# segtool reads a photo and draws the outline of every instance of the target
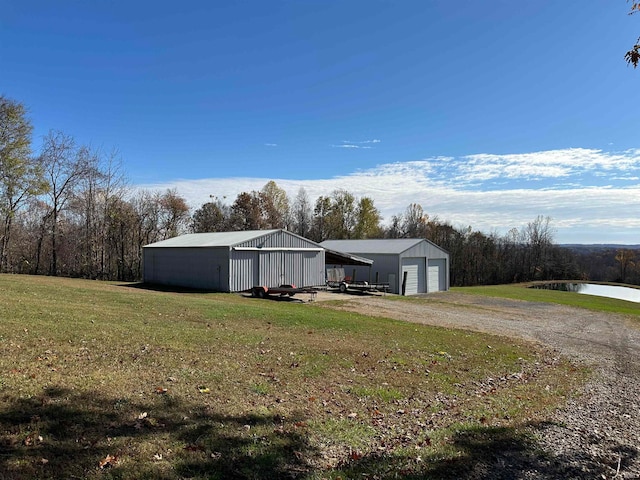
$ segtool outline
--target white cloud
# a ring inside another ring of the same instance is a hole
[[[344,143],[346,144],[334,145],[330,145],[334,148],[342,148],[361,149],[368,149],[372,148],[369,146],[365,146],[352,144],[348,144]]]
[[[279,144],[271,143],[265,143],[264,145],[268,147],[277,147],[278,145]]]
[[[371,140],[357,141],[343,140],[341,144],[337,144],[330,145],[334,148],[339,148],[360,149],[369,149],[374,148],[369,144],[376,144],[382,141],[378,139],[373,139]]]
[[[568,149],[515,155],[473,155],[465,157],[437,157],[415,161],[389,163],[341,177],[313,180],[275,180],[293,199],[300,187],[304,187],[312,200],[321,195],[327,195],[337,188],[344,188],[356,195],[371,197],[386,219],[403,211],[411,203],[420,203],[428,214],[450,222],[455,226],[470,226],[483,231],[504,233],[512,228],[519,228],[539,215],[550,216],[557,231],[556,241],[575,243],[640,243],[640,184],[628,184],[640,175],[640,150],[613,153],[584,149]],[[157,189],[176,188],[195,209],[208,200],[210,195],[225,196],[230,204],[241,191],[260,190],[270,178],[216,178],[196,180],[179,180],[159,185],[144,185],[140,187]],[[603,180],[596,175],[604,175],[608,185],[595,184]],[[624,185],[617,185],[619,177],[624,177]],[[594,178],[591,183],[584,178]]]

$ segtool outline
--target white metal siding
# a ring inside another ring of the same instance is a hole
[[[418,269],[417,265],[407,265],[403,264],[402,269],[402,278],[401,282],[405,282],[405,275],[406,277],[406,281],[404,293],[406,295],[414,295],[418,293]]]

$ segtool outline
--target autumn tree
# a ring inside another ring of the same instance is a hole
[[[640,62],[640,36],[635,44],[625,55],[625,60],[635,68],[637,67]],[[631,2],[631,6],[629,14],[631,15],[640,11],[640,2],[634,0]]]
[[[272,180],[266,183],[259,194],[261,210],[262,210],[262,222],[263,228],[276,229],[288,229],[290,224],[290,203],[286,191],[281,188]]]
[[[345,189],[335,189],[330,198],[331,203],[327,217],[327,221],[328,227],[327,232],[330,239],[348,239],[353,238],[354,229],[356,224],[356,197]]]
[[[9,270],[8,253],[11,242],[12,226],[17,212],[30,197],[44,192],[47,187],[42,177],[42,173],[35,161],[31,157],[31,140],[32,126],[26,115],[25,106],[0,95],[0,214],[2,218],[2,230],[0,234],[0,272]]]
[[[259,230],[264,228],[264,224],[262,215],[261,198],[258,192],[253,191],[251,192],[243,192],[238,195],[230,208],[230,218],[229,222],[232,230],[238,230],[242,231],[253,230]]]
[[[189,208],[186,203],[185,199],[178,194],[177,190],[173,189],[168,189],[159,199],[159,225],[162,239],[168,239],[182,234],[186,229],[189,218]]]
[[[217,232],[226,230],[228,225],[230,212],[228,206],[224,204],[220,199],[214,199],[216,200],[204,204],[198,209],[194,213],[192,217],[191,230],[194,233]]]
[[[382,233],[382,229],[380,223],[382,219],[379,210],[375,207],[372,199],[368,197],[362,197],[358,202],[356,210],[356,223],[354,229],[354,238],[358,239],[379,238]]]

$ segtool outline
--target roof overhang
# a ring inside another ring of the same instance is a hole
[[[358,256],[353,254],[342,252],[337,251],[325,248],[325,264],[344,265],[350,265],[371,266],[374,262],[373,260]]]

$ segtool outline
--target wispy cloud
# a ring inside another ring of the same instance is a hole
[[[276,147],[279,145],[275,143],[265,143],[264,146],[271,147]]]
[[[378,144],[382,141],[378,139],[373,139],[371,140],[357,141],[343,140],[340,144],[336,144],[330,145],[334,148],[362,149],[369,149],[374,148],[370,145],[374,144]]]
[[[344,188],[356,195],[371,197],[386,219],[403,211],[411,203],[420,203],[428,214],[450,222],[456,226],[469,226],[487,232],[495,231],[503,233],[514,227],[519,228],[539,215],[550,216],[558,232],[556,239],[561,242],[590,243],[640,243],[640,150],[617,152],[583,149],[568,149],[532,153],[502,155],[482,154],[459,157],[434,157],[421,160],[385,164],[339,177],[300,181],[274,179],[293,199],[300,187],[304,187],[312,199],[329,194],[337,188]],[[210,195],[225,196],[232,201],[239,192],[260,189],[270,178],[179,180],[165,184],[143,186],[156,189],[176,188],[194,209],[207,201]]]
[[[330,145],[334,148],[338,148],[357,149],[371,149],[371,147],[370,146],[366,146],[351,144],[341,144],[337,145]]]

